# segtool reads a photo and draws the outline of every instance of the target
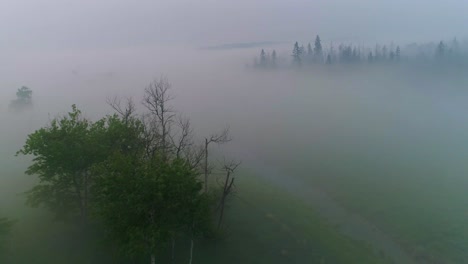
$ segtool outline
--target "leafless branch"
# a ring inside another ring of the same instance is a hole
[[[233,139],[230,136],[230,131],[229,127],[226,127],[224,130],[219,133],[210,135],[210,136],[207,140],[207,144],[212,143],[222,144],[225,143],[229,142]]]
[[[158,129],[158,133],[160,136],[160,148],[165,158],[167,158],[169,151],[169,145],[171,140],[170,136],[171,132],[171,126],[174,121],[175,114],[171,107],[168,103],[173,99],[169,92],[171,85],[167,79],[168,78],[164,77],[159,78],[150,83],[145,90],[145,92],[142,103],[147,109],[150,113],[152,117],[152,122],[157,122],[159,126],[154,126],[153,129]]]
[[[237,168],[237,167],[241,165],[241,163],[242,162],[238,161],[239,162],[232,160],[228,162],[224,158],[222,167],[223,171],[231,173],[235,173],[234,172]]]
[[[122,99],[117,97],[109,98],[108,97],[106,101],[109,106],[110,106],[126,121],[128,121],[131,116],[136,112],[136,107],[131,97],[125,98],[125,103],[122,103]]]
[[[193,130],[191,127],[190,121],[187,117],[179,116],[177,120],[177,124],[180,130],[180,134],[177,140],[177,142],[173,142],[176,140],[172,140],[174,147],[175,145],[176,153],[176,158],[180,158],[183,152],[189,150],[187,149],[193,146]]]
[[[224,159],[224,163],[221,170],[225,171],[225,175],[224,185],[220,201],[218,208],[220,208],[220,213],[218,221],[218,230],[221,226],[222,221],[223,217],[227,198],[231,192],[231,189],[234,184],[234,179],[233,175],[235,171],[241,163],[242,162],[237,162],[233,161],[227,162]]]

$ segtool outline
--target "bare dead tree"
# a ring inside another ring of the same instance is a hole
[[[208,179],[210,172],[209,166],[208,163],[208,148],[211,143],[222,144],[226,143],[232,140],[231,136],[230,138],[229,128],[227,127],[221,132],[217,134],[212,134],[209,138],[205,138],[204,153],[205,154],[204,161],[204,188],[205,194],[208,190]]]
[[[171,132],[171,127],[174,122],[175,114],[169,103],[173,98],[169,92],[171,85],[165,76],[155,80],[146,87],[142,103],[146,107],[150,114],[151,120],[152,118],[151,133],[157,134],[152,136],[153,139],[159,139],[159,144],[152,144],[158,146],[164,159],[168,158],[170,143],[169,135]]]
[[[224,161],[224,163],[222,169],[224,171],[225,175],[222,192],[221,195],[220,202],[218,207],[220,211],[217,228],[220,229],[222,222],[223,219],[225,206],[227,198],[231,193],[235,178],[234,175],[235,171],[241,163],[242,162],[236,162],[232,161],[228,162]]]
[[[171,142],[174,147],[175,151],[175,157],[180,159],[183,153],[183,152],[189,148],[194,145],[193,138],[193,130],[191,127],[190,120],[187,118],[180,115],[179,115],[176,120],[176,124],[180,131],[169,135]]]
[[[106,103],[110,106],[123,118],[126,123],[128,122],[130,118],[134,115],[136,111],[136,107],[134,102],[131,97],[129,97],[125,98],[125,102],[123,103],[121,98],[119,98],[116,96],[112,98],[107,98]]]
[[[212,134],[199,144],[195,143],[194,136],[194,131],[188,118],[176,113],[171,106],[170,102],[173,98],[170,92],[171,85],[166,77],[162,77],[151,82],[145,89],[142,104],[147,110],[138,117],[138,121],[142,126],[142,130],[141,134],[145,153],[143,158],[152,159],[158,155],[162,156],[164,162],[170,162],[175,159],[182,159],[186,161],[190,168],[204,176],[204,191],[208,193],[208,180],[211,170],[208,160],[209,158],[209,147],[212,143],[219,144],[223,144],[231,141],[229,128],[226,128],[219,133]],[[232,191],[234,180],[233,174],[240,163],[228,163],[224,162],[223,171],[226,175],[223,186],[223,191],[218,208],[220,210],[218,229],[222,223],[226,200],[229,195]],[[130,120],[136,112],[136,106],[130,98],[122,99],[116,97],[107,99],[107,103],[126,121]],[[190,250],[191,260],[193,254],[194,240],[192,233]],[[175,237],[172,237],[172,257],[175,253]],[[152,263],[156,257],[152,254]]]

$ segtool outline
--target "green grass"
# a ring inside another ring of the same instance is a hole
[[[335,166],[326,173],[309,173],[300,170],[298,165],[294,175],[301,175],[306,184],[317,185],[324,189],[338,202],[350,211],[359,214],[373,223],[403,246],[408,253],[423,263],[466,263],[468,259],[466,248],[468,248],[468,227],[465,223],[468,219],[468,206],[466,198],[466,188],[468,181],[462,177],[454,176],[448,173],[441,174],[431,168],[397,169],[386,166],[388,170],[380,170],[378,165],[348,158],[346,162],[335,159]],[[404,175],[395,172],[406,171]]]
[[[387,263],[385,260],[375,255],[370,247],[364,244],[353,241],[339,233],[316,215],[313,210],[300,201],[295,199],[264,181],[252,176],[239,174],[237,195],[230,200],[226,218],[226,233],[223,239],[212,241],[196,241],[193,263],[274,263]],[[10,246],[11,253],[9,263],[33,263],[37,264],[72,263],[117,263],[107,257],[98,255],[102,247],[95,241],[87,245],[81,241],[75,230],[53,222],[48,214],[39,210],[25,208],[16,211],[15,217],[19,220],[13,231],[12,242]],[[179,241],[177,245],[177,254],[176,263],[187,263],[189,253],[187,244]],[[143,258],[142,263],[146,263],[147,259]]]
[[[375,255],[372,249],[367,245],[352,240],[342,235],[334,228],[318,217],[314,211],[304,203],[286,194],[263,180],[253,177],[242,175],[239,180],[237,197],[234,197],[231,201],[227,219],[228,235],[225,241],[214,244],[207,244],[196,253],[195,259],[197,263],[343,263],[388,263],[384,259]],[[214,257],[213,252],[218,252]]]

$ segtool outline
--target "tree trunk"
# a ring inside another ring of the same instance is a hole
[[[156,264],[156,259],[154,254],[151,254],[151,264]]]
[[[193,253],[194,243],[193,236],[191,240],[190,255],[189,264],[192,264],[193,257]]]
[[[82,214],[83,222],[83,226],[86,226],[87,224],[88,212],[88,198],[89,194],[88,193],[88,186],[89,182],[88,178],[88,174],[86,171],[83,176],[84,178],[84,184],[83,189],[84,187],[83,202],[83,216]]]
[[[221,202],[220,214],[219,216],[217,229],[219,230],[220,229],[223,217],[225,204],[225,195],[223,194]]]
[[[209,143],[207,138],[205,138],[205,156],[204,173],[205,175],[204,190],[206,194],[208,190],[208,147]]]
[[[172,248],[171,263],[173,264],[175,259],[175,238],[173,235],[172,240]]]
[[[234,182],[234,177],[231,178],[231,172],[229,171],[228,170],[225,181],[222,195],[220,203],[220,213],[218,221],[218,225],[217,229],[219,230],[220,229],[224,213],[225,205],[227,197],[230,193],[231,192],[231,188]]]

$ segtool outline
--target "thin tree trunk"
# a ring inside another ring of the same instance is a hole
[[[191,240],[190,255],[189,264],[192,264],[193,257],[193,253],[194,243],[193,236]]]
[[[218,225],[217,229],[219,230],[220,229],[223,218],[226,200],[228,195],[231,193],[231,189],[233,185],[235,179],[233,176],[231,179],[231,172],[232,174],[234,170],[232,169],[227,171],[226,177],[221,198],[220,205],[220,213],[218,221]]]
[[[219,231],[222,221],[224,212],[225,202],[226,197],[228,194],[228,185],[230,177],[230,173],[228,170],[226,177],[223,189],[220,206],[221,206],[220,211],[221,209],[220,214],[218,222],[218,226],[217,228]]]
[[[87,223],[88,211],[88,173],[85,172],[84,175],[84,184],[83,189],[84,187],[83,208],[83,216],[82,214],[83,220],[83,224],[85,227]]]
[[[171,263],[174,263],[175,257],[175,237],[172,237],[172,250]]]
[[[154,254],[151,254],[151,264],[156,264],[156,259]]]
[[[222,221],[224,212],[224,210],[225,196],[224,193],[221,201],[221,209],[218,221],[218,224],[217,229],[219,230],[221,226]]]
[[[208,147],[209,143],[207,138],[205,138],[205,156],[204,173],[205,175],[204,190],[206,194],[208,190]]]

